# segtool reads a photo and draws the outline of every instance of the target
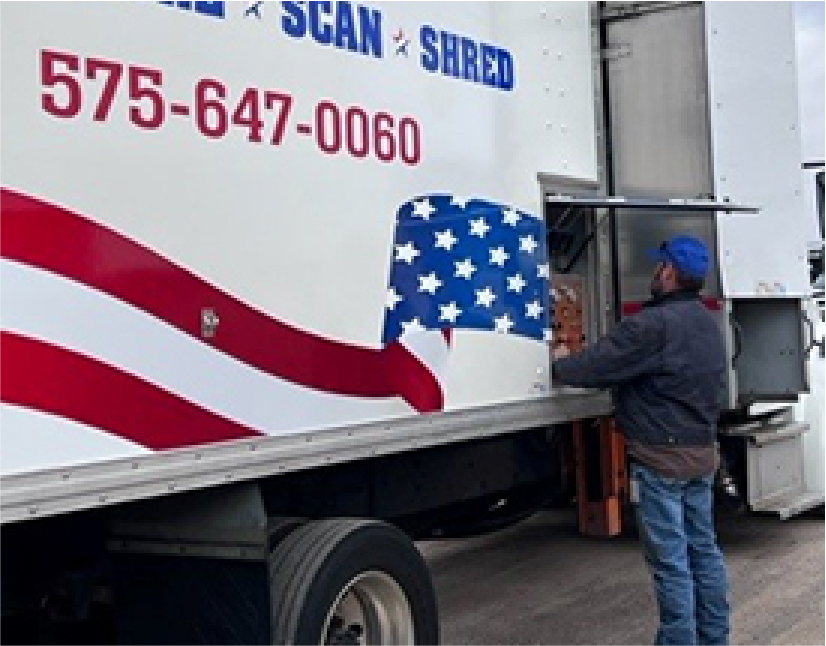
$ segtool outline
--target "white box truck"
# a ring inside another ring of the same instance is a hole
[[[804,487],[802,423],[786,408],[808,389],[807,354],[813,342],[802,307],[809,297],[802,206],[792,13],[788,3],[403,3],[402,2],[140,2],[2,3],[1,408],[2,615],[3,640],[150,643],[436,643],[439,638],[437,607],[429,574],[411,539],[490,531],[577,496],[583,532],[616,533],[624,499],[624,455],[608,393],[557,387],[549,380],[549,341],[581,347],[637,308],[648,290],[645,250],[677,231],[702,235],[716,252],[704,302],[717,313],[730,356],[719,437],[730,491],[737,489],[750,508],[789,515],[823,501]]]

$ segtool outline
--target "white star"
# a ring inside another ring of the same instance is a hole
[[[514,226],[520,221],[521,217],[517,211],[511,208],[509,208],[504,211],[504,215],[503,222],[509,225]]]
[[[451,199],[451,205],[458,206],[463,209],[465,209],[468,202],[474,198],[466,197],[453,196]]]
[[[521,294],[521,290],[528,284],[524,280],[520,273],[507,278],[508,284],[507,291],[513,291]]]
[[[526,318],[538,319],[544,309],[541,305],[537,299],[532,302],[526,304]]]
[[[418,292],[427,292],[434,296],[436,291],[444,284],[440,281],[434,272],[432,272],[426,276],[418,275],[419,285]]]
[[[454,276],[464,278],[469,280],[474,272],[476,271],[476,267],[472,263],[470,258],[468,258],[463,261],[454,263],[456,269]]]
[[[470,231],[471,235],[475,235],[481,238],[485,237],[489,230],[490,230],[490,226],[486,222],[484,218],[480,218],[477,220],[470,220]]]
[[[451,230],[448,229],[444,231],[435,233],[436,238],[435,247],[438,248],[442,248],[448,251],[451,251],[453,246],[458,242],[458,239],[454,237]]]
[[[402,327],[403,331],[402,335],[404,335],[426,331],[426,329],[421,323],[418,317],[416,317],[410,321],[406,322],[401,322]]]
[[[524,237],[520,237],[520,251],[525,251],[529,254],[532,254],[534,252],[538,245],[536,241],[531,235]]]
[[[424,199],[419,201],[414,201],[413,206],[413,217],[419,217],[427,221],[436,210],[430,203],[428,199]]]
[[[390,311],[394,310],[396,305],[404,299],[397,293],[394,287],[392,287],[387,290],[386,297],[386,306]]]
[[[476,300],[476,305],[481,305],[489,309],[493,302],[497,298],[493,292],[488,286],[483,290],[475,290]]]
[[[543,331],[543,340],[546,342],[552,342],[553,340],[553,333],[552,329],[546,327]]]
[[[495,324],[495,328],[497,332],[505,334],[509,333],[511,328],[514,326],[514,322],[513,322],[506,313],[502,317],[494,318]]]
[[[500,267],[504,267],[505,262],[507,261],[510,256],[505,250],[504,247],[501,246],[490,250],[490,264],[498,265]]]
[[[451,323],[455,323],[457,318],[462,314],[462,310],[458,308],[455,302],[452,302],[447,305],[440,305],[440,321],[448,321]]]
[[[543,278],[550,279],[550,269],[548,263],[544,263],[537,266],[537,274],[538,278]]]
[[[411,265],[415,258],[421,254],[411,241],[403,245],[396,245],[395,250],[396,254],[395,261],[403,261]]]

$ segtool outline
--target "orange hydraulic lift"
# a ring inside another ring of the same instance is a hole
[[[613,418],[602,418],[593,422],[575,422],[573,428],[573,439],[576,476],[576,492],[579,530],[585,535],[605,537],[619,535],[622,530],[623,503],[627,496],[628,488],[627,464],[624,440]]]

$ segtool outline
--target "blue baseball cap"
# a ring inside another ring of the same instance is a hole
[[[671,263],[683,275],[696,278],[704,278],[708,269],[709,261],[709,251],[705,244],[698,238],[686,235],[679,235],[668,241],[663,242],[658,249],[648,252],[652,259],[661,262]]]

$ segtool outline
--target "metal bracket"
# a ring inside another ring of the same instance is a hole
[[[804,350],[804,353],[808,358],[814,348],[818,346],[820,353],[820,357],[823,358],[826,350],[826,338],[821,338],[819,341],[816,337],[816,332],[814,323],[804,310],[802,315],[804,323],[805,323],[809,331],[810,337],[810,342]]]
[[[762,418],[726,428],[724,434],[733,437],[742,437],[744,441],[746,472],[746,501],[752,511],[776,513],[783,520],[823,503],[823,494],[806,490],[804,472],[803,435],[808,431],[808,424],[794,421],[793,408],[788,407]]]
[[[673,0],[664,2],[617,2],[603,3],[601,10],[601,20],[604,22],[612,22],[623,20],[635,19],[649,14],[678,9],[686,6],[700,4],[691,0],[682,2]]]
[[[220,319],[215,310],[208,308],[204,308],[201,312],[201,335],[206,338],[212,338],[216,335],[220,320]]]
[[[612,61],[631,57],[633,52],[632,47],[630,43],[618,43],[616,44],[608,45],[602,48],[601,55],[603,60]]]
[[[268,520],[258,486],[253,483],[237,483],[222,487],[210,488],[152,500],[121,508],[114,514],[109,526],[108,549],[113,552],[175,555],[252,560],[266,559],[268,552]]]

